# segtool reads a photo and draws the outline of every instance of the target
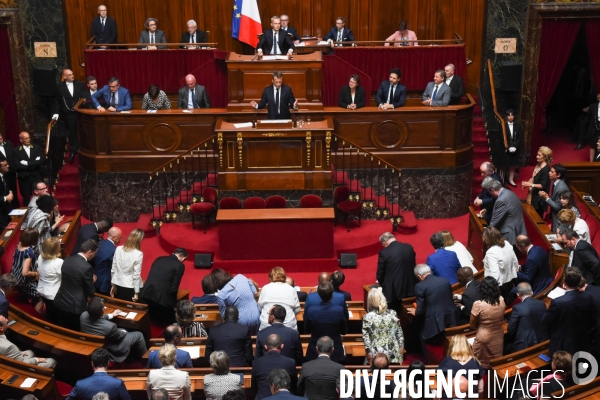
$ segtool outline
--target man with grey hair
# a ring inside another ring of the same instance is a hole
[[[103,392],[98,392],[97,394],[92,397],[92,400],[110,400],[110,399],[107,393]]]
[[[388,308],[395,310],[399,316],[402,305],[402,299],[414,295],[414,287],[417,282],[413,273],[413,269],[416,265],[414,248],[409,244],[398,242],[392,233],[386,232],[380,236],[379,240],[384,248],[379,252],[376,276],[377,282],[381,285],[383,293],[388,303]]]
[[[272,334],[267,337],[264,347],[266,351],[265,355],[254,360],[252,366],[252,387],[255,393],[255,400],[259,400],[271,396],[270,387],[268,380],[268,376],[273,369],[280,368],[286,371],[289,375],[293,386],[296,386],[297,379],[295,359],[283,356],[281,353],[284,347],[281,337],[276,334]]]
[[[271,394],[270,398],[274,400],[284,400],[305,399],[305,398],[294,395],[290,393],[290,389],[295,390],[295,388],[291,384],[291,380],[288,373],[282,369],[275,369],[268,375],[268,382]]]
[[[290,58],[295,48],[293,41],[287,34],[287,32],[281,30],[281,21],[279,16],[273,16],[271,19],[271,25],[272,29],[266,29],[261,37],[256,49],[259,56],[264,54],[271,55],[286,55]]]
[[[531,296],[533,292],[530,284],[526,282],[520,282],[517,287],[517,295],[520,300],[518,304],[514,305],[507,331],[510,338],[512,338],[512,344],[504,347],[509,354],[535,345],[548,339],[547,335],[543,328],[542,319],[546,311],[545,303]]]
[[[115,20],[111,17],[107,15],[107,7],[102,4],[97,7],[98,16],[92,20],[91,31],[90,35],[94,37],[96,42],[99,46],[97,47],[104,49],[108,48],[102,44],[112,44],[116,42],[117,38],[117,28]]]
[[[305,384],[307,379],[313,378],[336,381],[339,387],[340,371],[345,368],[344,366],[331,360],[330,358],[334,351],[334,340],[327,336],[323,336],[318,339],[316,347],[318,354],[318,358],[310,361],[303,364],[298,382],[297,394],[303,396],[305,392]],[[323,398],[337,398],[337,393],[330,393],[328,394],[323,394]]]
[[[492,214],[493,207],[496,199],[484,188],[482,182],[482,189],[480,194],[476,198],[473,203],[481,209],[480,213],[489,225]],[[501,177],[499,175],[495,170],[495,166],[490,162],[485,161],[480,166],[480,171],[482,178],[483,176],[484,182],[488,179],[488,183],[492,179],[499,181],[501,181]]]
[[[21,351],[18,347],[7,339],[6,334],[9,328],[8,322],[7,318],[0,314],[0,355],[22,362],[48,368],[54,368],[56,361],[51,358],[36,357],[32,351],[30,350]]]
[[[280,14],[281,27],[281,31],[285,31],[288,35],[292,35],[293,39],[295,45],[297,45],[302,41],[300,36],[296,30],[292,27],[289,26],[289,16],[286,14],[282,14],[281,16]]]
[[[181,38],[180,43],[191,43],[187,46],[183,46],[180,48],[194,49],[198,47],[193,44],[198,43],[207,43],[206,33],[197,29],[197,23],[192,19],[187,22],[187,31],[182,34]]]
[[[431,269],[425,264],[419,264],[414,268],[414,272],[420,282],[415,286],[416,304],[416,309],[411,307],[407,309],[408,313],[423,320],[421,336],[424,354],[426,354],[426,345],[438,345],[443,342],[445,329],[451,327],[456,326],[457,318],[457,311],[454,305],[451,285],[447,279],[435,276],[431,273]]]
[[[179,89],[178,96],[178,108],[183,109],[206,108],[210,108],[211,106],[210,100],[207,94],[206,88],[202,85],[197,85],[195,75],[189,74],[185,78],[186,86]]]
[[[523,216],[523,212],[520,200],[516,194],[508,189],[504,188],[500,182],[495,180],[490,180],[481,185],[496,199],[492,213],[492,217],[489,226],[495,227],[501,234],[503,238],[509,242],[509,244],[514,245],[517,235],[527,234]]]

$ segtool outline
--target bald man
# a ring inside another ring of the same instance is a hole
[[[111,283],[111,272],[113,259],[116,247],[120,242],[122,238],[122,230],[117,227],[113,227],[108,230],[108,235],[107,240],[100,241],[95,259],[94,274],[97,278],[95,284],[96,290],[102,294],[110,295]]]
[[[73,72],[68,69],[64,69],[62,75],[62,81],[57,84],[57,92],[55,100],[52,119],[57,120],[64,117],[65,124],[68,132],[70,147],[70,154],[69,161],[72,162],[78,150],[78,143],[76,119],[76,113],[74,109],[75,105],[81,98],[85,98],[85,87],[82,82],[75,80]]]
[[[181,88],[180,87],[178,98],[178,108],[182,109],[205,108],[210,108],[211,106],[210,101],[204,86],[196,84],[196,79],[194,75],[190,74],[185,77],[186,86]]]
[[[309,312],[310,307],[321,303],[321,298],[316,290],[307,296],[304,307],[304,320],[306,321],[307,316]],[[342,293],[333,292],[333,297],[331,303],[335,305],[340,305],[344,310],[345,316],[347,321],[349,319],[349,315],[346,303]],[[322,272],[318,277],[318,284],[326,282],[331,282],[331,274],[327,272]]]
[[[483,213],[483,218],[489,223],[491,220],[492,213],[494,205],[496,199],[485,189],[482,188],[482,190],[478,197],[474,201],[474,205],[480,207],[482,211],[485,210],[485,213]],[[490,177],[498,181],[502,181],[500,177],[496,171],[495,173],[495,166],[490,162],[485,161],[481,164],[480,168],[480,172],[483,179]]]

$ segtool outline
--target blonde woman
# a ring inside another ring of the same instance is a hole
[[[400,364],[403,362],[404,344],[404,339],[402,330],[395,310],[388,310],[386,298],[380,290],[376,289],[371,289],[368,294],[367,303],[367,309],[368,313],[363,317],[362,326],[363,339],[367,361],[369,364],[376,353],[383,353],[387,355],[390,363]]]
[[[518,265],[518,261],[512,245],[504,239],[498,230],[494,227],[486,227],[483,232],[482,237],[487,250],[485,254],[483,262],[484,266],[484,277],[494,277],[498,282],[500,289],[502,295],[505,299],[512,289],[513,285],[513,280],[517,277]]]
[[[545,146],[541,146],[536,155],[536,164],[531,178],[527,181],[522,182],[522,188],[528,188],[527,203],[532,205],[540,217],[542,217],[547,208],[547,204],[543,198],[539,196],[540,190],[549,194],[550,182],[549,174],[550,170],[550,165],[552,162],[552,150]]]
[[[269,273],[269,279],[270,283],[266,284],[262,289],[258,301],[258,305],[261,311],[260,320],[260,324],[259,331],[269,326],[269,314],[272,307],[277,304],[283,306],[286,310],[286,316],[283,324],[288,327],[293,329],[297,329],[296,315],[300,310],[300,304],[295,289],[286,283],[286,274],[284,269],[280,267],[275,267]]]
[[[140,250],[141,243],[144,237],[144,232],[140,229],[134,229],[129,235],[123,246],[117,247],[113,259],[111,274],[111,282],[112,286],[110,292],[111,297],[115,297],[122,300],[129,301],[137,301],[142,284],[141,274],[143,254]]]
[[[57,321],[57,311],[53,303],[55,295],[60,287],[62,278],[62,269],[63,259],[59,258],[61,250],[60,245],[60,239],[56,237],[50,237],[43,242],[40,255],[37,262],[39,278],[37,290],[39,295],[44,301],[46,308],[46,313],[51,322]]]
[[[444,239],[444,248],[449,251],[455,252],[460,263],[462,267],[468,267],[472,269],[474,274],[479,271],[473,266],[473,257],[463,244],[455,240],[451,232],[446,230],[439,231]]]
[[[486,372],[486,371],[474,355],[472,347],[465,336],[461,334],[458,334],[451,337],[447,355],[440,363],[438,369],[442,371],[445,375],[449,370],[453,378],[459,370],[466,370],[467,375],[470,370],[474,371],[474,376],[478,383],[478,392],[482,394],[484,387],[484,382],[483,378]]]

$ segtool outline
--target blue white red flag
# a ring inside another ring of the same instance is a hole
[[[242,42],[251,45],[252,47],[256,47],[259,41],[257,36],[262,32],[262,26],[258,7],[257,0],[234,0],[232,19],[232,37],[237,39]]]

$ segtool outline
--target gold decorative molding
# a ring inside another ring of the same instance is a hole
[[[326,156],[327,166],[330,166],[330,156],[331,138],[331,132],[327,131],[329,132],[326,132],[326,136],[325,140],[326,144]]]
[[[311,166],[310,159],[311,146],[312,136],[310,131],[307,131],[306,136],[307,157],[307,167],[309,167]]]
[[[243,145],[243,139],[242,134],[243,133],[239,132],[237,134],[237,138],[239,157],[240,167],[244,166],[243,165],[243,151],[242,153]]]
[[[217,139],[219,151],[219,162],[220,168],[223,168],[223,133],[221,132],[217,134]]]
[[[269,137],[282,137],[287,136],[287,133],[283,133],[277,132],[279,133],[274,133],[268,132],[270,133],[262,133],[262,136]]]

